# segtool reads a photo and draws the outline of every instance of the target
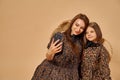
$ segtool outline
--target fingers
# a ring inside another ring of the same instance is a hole
[[[61,42],[55,46],[55,50],[57,54],[59,52],[62,51],[62,42]]]
[[[59,42],[60,40],[59,39],[54,42],[54,39],[52,39],[51,45],[49,49],[49,53],[50,52],[54,54],[60,52],[62,49],[62,43],[64,42]]]
[[[59,43],[60,40],[59,39],[57,40],[52,44],[57,45],[55,44]]]
[[[54,42],[54,39],[53,37],[51,44],[55,43]]]
[[[54,38],[53,37],[51,44],[51,45],[55,45],[53,46],[58,45],[56,47],[60,46],[62,43],[60,41],[60,39],[59,39],[54,42]],[[59,45],[59,43],[60,43],[60,44]]]
[[[57,44],[56,47],[57,47],[61,46],[63,42],[61,42]]]
[[[57,53],[62,51],[62,45],[60,45],[60,46],[56,48],[56,51]]]

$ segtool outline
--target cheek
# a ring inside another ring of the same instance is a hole
[[[75,30],[74,26],[72,26],[71,29],[71,33],[73,34]]]
[[[74,27],[72,25],[71,30],[72,31],[74,31]]]
[[[83,33],[84,29],[80,29],[80,33]]]
[[[77,27],[73,25],[71,29],[72,29],[73,32],[76,28]]]
[[[88,38],[88,35],[86,33],[85,38]]]
[[[85,29],[81,29],[81,34],[84,30]]]
[[[94,34],[94,37],[97,38],[97,36],[98,35]]]
[[[95,35],[95,39],[97,39],[97,35]]]

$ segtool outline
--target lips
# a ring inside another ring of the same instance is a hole
[[[75,31],[76,34],[80,34],[80,32],[79,31]]]
[[[89,37],[87,38],[93,38],[91,37],[93,36]]]

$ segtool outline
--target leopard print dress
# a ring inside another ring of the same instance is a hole
[[[38,66],[36,69],[32,78],[32,80],[79,80],[79,76],[78,67],[80,62],[80,58],[75,54],[71,47],[68,43],[68,42],[63,33],[56,33],[53,37],[55,40],[59,39],[63,41],[63,47],[62,52],[60,52],[56,54],[55,55],[52,61],[49,61],[46,59],[39,65]],[[78,39],[74,37],[72,37],[75,44],[77,44],[79,48],[79,53],[83,52],[82,51],[82,47],[80,43],[80,39]],[[48,49],[49,48],[51,41],[50,42],[48,45]]]
[[[109,61],[109,54],[105,47],[103,45],[94,43],[90,42],[92,43],[87,43],[89,44],[85,50],[84,49],[82,59],[81,70],[82,80],[111,80],[110,74]]]

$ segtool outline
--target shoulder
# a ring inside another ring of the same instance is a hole
[[[89,51],[93,51],[98,50],[103,46],[99,44],[100,45],[91,45],[87,47],[84,48],[84,50]]]
[[[100,45],[101,50],[106,51],[107,51],[107,50],[103,44]]]
[[[102,45],[101,45],[100,49],[101,47],[101,51],[102,55],[109,55],[109,53],[107,49]]]

